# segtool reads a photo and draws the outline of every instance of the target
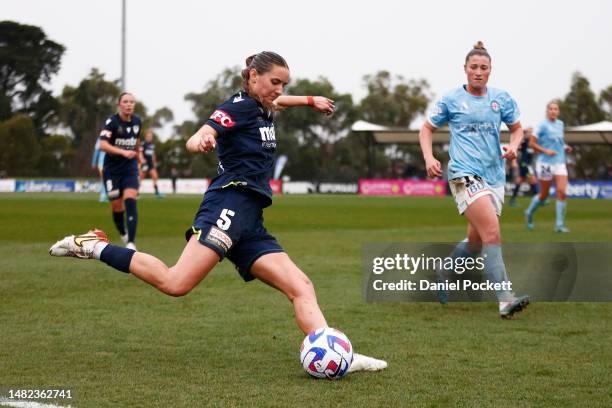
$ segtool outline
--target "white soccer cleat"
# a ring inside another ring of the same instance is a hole
[[[365,371],[379,371],[384,369],[389,365],[386,361],[374,358],[356,353],[353,353],[353,361],[351,365],[348,370],[348,372]]]
[[[89,259],[93,258],[95,244],[101,241],[108,243],[108,239],[106,235],[102,230],[94,229],[84,234],[76,236],[72,235],[66,237],[58,241],[50,248],[49,253],[52,256],[63,256],[76,257],[84,259]]]
[[[131,250],[137,251],[137,249],[134,243],[135,242],[128,242],[125,247],[129,249],[133,249]]]

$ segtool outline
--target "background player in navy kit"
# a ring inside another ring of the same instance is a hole
[[[100,135],[100,149],[107,153],[104,162],[103,177],[104,185],[111,203],[113,219],[121,238],[128,248],[135,249],[135,238],[138,219],[136,201],[138,194],[139,184],[138,163],[139,135],[141,124],[140,118],[133,114],[135,105],[135,99],[133,95],[127,92],[120,95],[118,101],[118,112],[106,120],[104,128]],[[124,219],[127,214],[127,234]]]
[[[141,144],[140,149],[140,159],[141,165],[140,180],[142,180],[149,174],[153,182],[155,193],[158,198],[162,198],[163,196],[159,191],[157,183],[158,178],[157,165],[157,160],[155,152],[154,135],[151,129],[146,131],[144,140]]]
[[[269,183],[272,173],[276,140],[273,122],[274,111],[295,106],[309,106],[317,112],[329,114],[334,110],[333,100],[319,96],[280,96],[289,79],[288,65],[282,57],[272,52],[263,52],[246,59],[246,68],[242,71],[244,90],[233,95],[216,109],[206,123],[187,141],[187,149],[194,153],[206,153],[218,146],[219,174],[210,184],[191,228],[186,233],[188,242],[177,263],[170,267],[151,255],[111,245],[102,231],[96,230],[77,236],[68,236],[54,244],[49,251],[51,255],[99,259],[118,270],[131,273],[170,296],[183,296],[203,280],[219,261],[226,257],[234,264],[245,281],[257,278],[284,293],[293,304],[297,325],[305,334],[328,325],[318,305],[313,285],[306,275],[300,270],[263,226],[263,209],[271,204],[272,193]],[[383,369],[387,366],[386,362],[361,355],[356,353],[350,371]]]
[[[515,185],[509,205],[513,207],[517,206],[516,198],[521,185],[524,181],[528,182],[531,188],[531,194],[532,196],[536,194],[536,187],[537,181],[535,177],[535,173],[532,166],[533,155],[534,153],[530,146],[530,138],[533,134],[533,127],[528,127],[525,131],[524,136],[518,151],[518,157],[512,161],[512,167],[515,178]]]

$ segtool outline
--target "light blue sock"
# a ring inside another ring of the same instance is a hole
[[[566,201],[556,200],[556,225],[557,227],[561,227],[565,225],[565,221],[564,223],[565,218],[566,206]]]
[[[506,270],[502,255],[501,245],[490,244],[484,246],[481,255],[484,259],[485,271],[489,280],[496,283],[500,283],[508,281],[508,277],[506,273]],[[512,300],[513,296],[511,292],[507,290],[499,290],[495,292],[499,302]]]
[[[532,214],[538,209],[542,202],[541,202],[539,198],[539,194],[535,194],[537,195],[534,195],[529,206],[527,210],[526,209],[527,214]]]
[[[461,258],[468,258],[474,256],[470,253],[469,248],[468,239],[466,238],[458,243],[448,257],[453,259],[453,264],[455,264],[454,260]],[[437,271],[438,279],[439,282],[442,282],[450,277],[455,270],[443,268]]]

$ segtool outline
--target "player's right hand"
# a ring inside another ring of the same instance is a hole
[[[123,155],[126,159],[132,159],[136,157],[138,153],[134,151],[124,150]]]
[[[550,156],[554,156],[558,153],[556,151],[551,149],[547,149],[545,152],[546,155]]]
[[[212,134],[206,133],[202,134],[201,133],[197,146],[197,151],[203,153],[207,153],[212,150],[216,147],[216,140],[215,138]]]
[[[430,178],[441,177],[442,177],[442,172],[441,163],[433,157],[429,159],[426,159],[426,167],[427,173]]]

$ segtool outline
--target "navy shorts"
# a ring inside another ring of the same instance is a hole
[[[114,173],[106,169],[103,170],[103,177],[104,185],[110,201],[121,198],[124,190],[129,188],[139,190],[139,175],[136,167],[134,170],[130,169],[127,171]]]
[[[268,233],[263,225],[263,209],[266,204],[266,200],[256,192],[241,187],[232,187],[221,190],[207,191],[196,215],[193,225],[186,233],[186,240],[190,239],[192,235],[196,235],[201,244],[215,251],[222,260],[226,257],[233,263],[243,279],[249,281],[254,279],[250,272],[250,268],[257,259],[265,254],[285,252],[273,236]]]

